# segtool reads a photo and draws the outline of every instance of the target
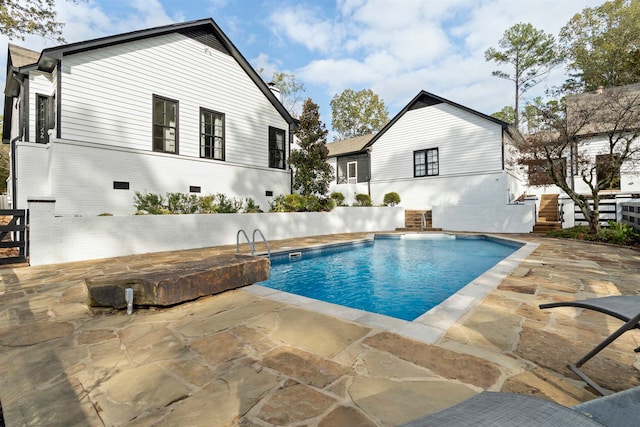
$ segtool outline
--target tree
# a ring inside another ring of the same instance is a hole
[[[513,106],[505,106],[499,111],[492,114],[491,113],[491,117],[493,117],[503,121],[504,122],[511,124],[513,124],[515,120],[515,114]]]
[[[297,82],[295,74],[291,73],[278,72],[274,72],[270,83],[276,86],[280,91],[282,102],[285,107],[293,117],[298,117],[297,105],[300,102],[305,91],[305,87],[303,83]]]
[[[256,70],[262,76],[264,80],[269,82],[268,84],[277,88],[280,94],[280,100],[292,117],[298,118],[299,114],[298,108],[298,104],[301,100],[306,89],[303,83],[299,83],[296,78],[295,74],[275,71],[273,73],[271,79],[265,78],[264,73],[265,69],[261,67]]]
[[[66,40],[61,36],[64,24],[56,20],[57,16],[55,9],[54,11],[55,0],[7,0],[0,2],[0,33],[5,35],[12,39],[16,38],[23,40],[26,34],[35,34],[51,38],[62,43]]]
[[[567,68],[572,74],[567,86],[588,91],[595,90],[598,86],[609,87],[620,86],[640,82],[640,0],[613,0],[593,8],[586,8],[580,13],[575,15],[560,31],[559,39],[568,62]]]
[[[613,88],[598,93],[568,96],[562,102],[552,101],[544,105],[536,105],[543,130],[516,142],[521,154],[520,162],[530,166],[536,165],[543,171],[551,182],[563,190],[574,202],[583,214],[590,227],[591,232],[597,233],[600,227],[599,209],[600,191],[609,189],[618,185],[622,168],[636,169],[640,156],[640,91],[627,88]],[[567,169],[587,186],[589,194],[578,194],[566,176]],[[596,151],[594,136],[603,141]],[[572,163],[568,166],[564,160],[568,157],[572,159]]]
[[[518,128],[520,111],[519,104],[520,99],[526,91],[540,82],[560,61],[556,51],[555,37],[537,29],[529,23],[518,23],[505,31],[502,38],[498,43],[500,50],[492,47],[485,51],[485,60],[494,61],[500,65],[508,64],[513,67],[513,74],[499,70],[493,71],[492,75],[501,78],[513,81],[515,86],[514,119],[514,125]]]
[[[293,188],[305,196],[313,195],[324,196],[328,193],[330,183],[334,178],[333,167],[327,163],[328,150],[326,143],[327,130],[320,119],[319,108],[309,97],[303,105],[299,126],[294,133],[299,141],[299,149],[292,149],[288,163],[294,167],[294,177]]]
[[[337,132],[339,137],[343,139],[358,136],[370,134],[378,131],[389,121],[388,112],[383,100],[370,89],[364,89],[357,92],[351,89],[346,89],[339,95],[335,95],[330,102],[332,110],[332,129]]]
[[[525,127],[527,132],[530,133],[538,131],[540,124],[537,112],[536,106],[527,104],[521,113],[521,118],[527,126],[523,126],[521,122],[521,127]],[[499,111],[492,114],[490,116],[509,124],[514,124],[515,120],[515,112],[513,106],[505,106]],[[541,98],[539,97],[533,100],[533,104],[541,102]]]

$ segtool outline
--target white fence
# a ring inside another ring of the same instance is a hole
[[[640,199],[632,199],[621,204],[622,210],[621,223],[626,224],[634,228],[636,232],[640,232]]]
[[[399,207],[336,207],[332,212],[312,213],[267,213],[245,214],[113,216],[77,217],[55,217],[55,200],[29,200],[30,220],[30,265],[39,265],[105,258],[127,255],[235,244],[238,230],[243,228],[250,235],[254,229],[259,228],[268,240],[276,240],[337,233],[358,232],[389,231],[404,226],[404,209]]]

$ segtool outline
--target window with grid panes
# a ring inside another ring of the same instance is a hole
[[[200,157],[218,160],[224,160],[225,156],[224,147],[224,114],[201,108],[200,111]]]
[[[173,100],[155,95],[153,97],[153,150],[156,151],[178,154],[178,101]]]
[[[269,127],[269,167],[274,168],[285,169],[285,154],[286,156],[285,132],[284,130],[272,127]]]
[[[432,148],[434,149],[419,150],[414,152],[414,177],[434,176],[439,174],[439,161],[438,148]]]

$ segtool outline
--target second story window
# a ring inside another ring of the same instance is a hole
[[[620,190],[620,167],[618,166],[620,159],[620,154],[603,154],[601,155],[596,155],[596,174],[598,189],[601,190]]]
[[[155,95],[153,97],[153,150],[156,151],[178,154],[178,101],[173,100]]]
[[[269,167],[274,168],[285,169],[285,156],[286,152],[285,147],[286,147],[285,140],[285,132],[284,130],[272,127],[269,127]]]
[[[414,152],[414,177],[434,176],[439,174],[439,163],[438,148],[431,149],[421,150]]]
[[[224,160],[224,114],[201,108],[200,111],[200,157],[218,160]]]

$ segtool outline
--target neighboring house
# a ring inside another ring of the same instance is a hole
[[[12,170],[9,185],[14,208],[26,208],[28,199],[45,197],[56,199],[56,215],[96,215],[104,212],[119,215],[134,214],[134,191],[158,193],[177,192],[202,195],[221,193],[231,197],[252,198],[265,210],[275,195],[291,193],[291,178],[287,163],[294,120],[261,78],[211,18],[138,31],[50,48],[35,52],[9,44],[5,98],[3,142],[11,144]]]
[[[591,191],[578,170],[593,166],[594,182],[602,177],[604,163],[600,159],[607,159],[610,152],[610,144],[614,144],[614,153],[626,149],[625,141],[619,137],[633,139],[629,148],[636,152],[616,171],[617,177],[606,189],[599,190],[601,201],[600,209],[602,224],[606,225],[606,220],[620,220],[622,209],[620,203],[638,196],[640,192],[640,169],[637,164],[640,159],[640,84],[602,89],[595,91],[566,97],[565,103],[567,107],[567,124],[570,134],[575,134],[575,142],[559,160],[568,184],[576,193],[591,197]],[[554,219],[565,228],[580,224],[586,224],[582,213],[574,209],[574,204],[562,190],[553,184],[546,171],[546,161],[540,161],[539,165],[531,164],[527,165],[528,183],[527,194],[534,195],[539,199],[538,204],[544,206],[551,203],[557,212],[559,203],[563,215]]]
[[[355,203],[355,194],[370,194],[369,181],[370,183],[370,150],[365,147],[375,135],[369,135],[359,136],[326,144],[329,150],[328,161],[334,169],[336,177],[335,181],[331,187],[331,191],[341,192],[345,197],[345,203],[349,205]]]
[[[331,160],[337,171],[337,180],[331,191],[341,191],[347,196],[353,191],[370,193],[374,204],[381,204],[386,193],[396,191],[401,197],[401,206],[411,210],[433,210],[433,226],[451,230],[486,231],[530,231],[521,218],[515,219],[513,213],[520,210],[514,200],[524,193],[515,169],[515,149],[512,144],[512,129],[504,122],[425,91],[421,91],[377,134],[328,144]]]

